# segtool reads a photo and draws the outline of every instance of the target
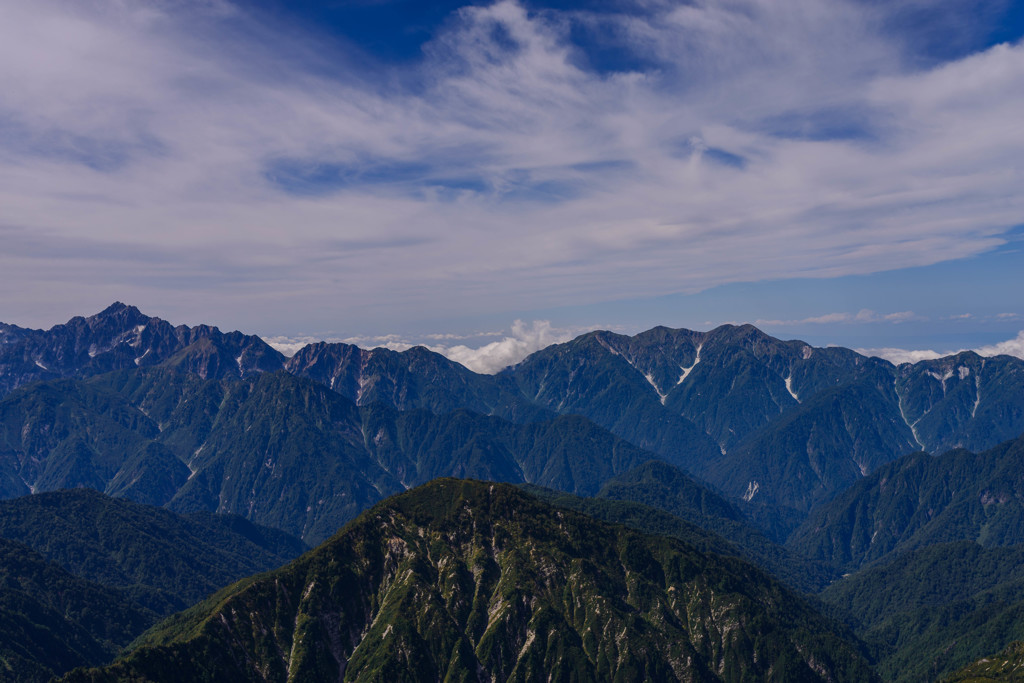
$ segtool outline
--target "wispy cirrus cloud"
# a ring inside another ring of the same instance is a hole
[[[1017,170],[1023,153],[1024,45],[1001,45],[946,63],[921,67],[898,34],[878,30],[889,19],[882,6],[836,0],[648,5],[645,12],[530,11],[512,0],[460,9],[412,65],[366,68],[324,37],[269,24],[243,4],[197,0],[138,2],[41,0],[0,6],[0,228],[28,236],[0,253],[0,287],[26,324],[46,305],[100,306],[116,291],[173,314],[180,309],[250,326],[270,315],[326,329],[336,320],[375,321],[545,307],[698,290],[728,282],[794,277],[826,277],[929,264],[991,250],[1024,215]],[[635,69],[596,69],[571,36],[581,26],[637,59]],[[218,286],[200,292],[193,283],[213,279]]]
[[[830,325],[846,323],[901,323],[914,320],[923,320],[927,318],[916,314],[912,311],[902,311],[886,313],[879,313],[869,309],[861,309],[855,313],[847,312],[836,312],[796,319],[782,320],[757,320],[754,324],[768,327],[779,326],[812,325]]]

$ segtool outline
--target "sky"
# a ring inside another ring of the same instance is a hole
[[[597,327],[630,334],[657,325],[698,329],[750,321],[775,336],[866,349],[900,360],[968,348],[1024,352],[1024,41],[1024,2],[1004,0],[869,0],[573,1],[421,2],[388,0],[0,0],[0,321],[44,328],[121,300],[176,323],[207,323],[262,335],[286,350],[307,339],[344,339],[367,345],[426,344],[487,372],[542,346]]]

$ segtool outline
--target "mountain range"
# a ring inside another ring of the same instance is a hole
[[[916,450],[941,452],[954,448],[982,450],[1024,433],[1024,360],[1009,356],[983,358],[971,352],[899,366],[843,348],[814,348],[802,342],[777,340],[748,325],[720,327],[705,333],[658,327],[631,337],[598,331],[541,350],[496,375],[481,375],[420,346],[404,352],[322,343],[307,345],[288,359],[257,337],[206,326],[175,326],[118,302],[98,314],[41,331],[6,325],[0,348],[0,394],[41,379],[84,378],[114,370],[152,367],[175,368],[203,379],[245,378],[277,370],[314,380],[359,405],[382,404],[404,411],[420,409],[441,415],[461,408],[522,424],[550,418],[552,413],[582,415],[619,437],[710,482],[730,497],[769,507],[771,517],[797,519],[880,466]]]
[[[44,680],[76,666],[99,666],[122,652],[120,664],[71,674],[71,680],[158,680],[167,667],[201,681],[306,676],[351,680],[529,679],[541,672],[585,671],[584,679],[716,680],[871,680],[867,662],[887,681],[936,680],[978,660],[968,671],[1011,671],[1012,652],[988,669],[982,658],[1024,637],[1024,577],[1020,576],[1024,490],[1024,361],[1008,356],[983,358],[972,353],[898,366],[845,349],[775,339],[746,324],[701,332],[656,328],[631,337],[599,330],[542,350],[494,375],[481,375],[420,346],[403,352],[324,343],[310,344],[288,359],[257,337],[206,326],[175,326],[117,303],[99,314],[42,331],[0,323],[0,576],[9,590],[0,611],[0,680]],[[271,575],[231,582],[279,566],[318,544],[322,546]],[[515,539],[521,553],[497,545],[496,536]],[[144,628],[182,609],[129,646]],[[558,593],[550,577],[581,593]],[[493,609],[516,606],[496,621]],[[581,605],[603,604],[600,617]],[[56,593],[35,578],[51,577]]]

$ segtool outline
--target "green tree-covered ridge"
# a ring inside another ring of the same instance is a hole
[[[115,590],[73,575],[24,545],[0,538],[0,681],[14,683],[42,683],[77,666],[96,665],[108,661],[124,646],[154,621],[156,615],[130,600]]]
[[[980,453],[957,450],[935,457],[924,454],[909,455],[881,468],[814,512],[790,539],[789,548],[806,556],[822,560],[847,572],[884,559],[895,551],[905,551],[936,543],[963,540],[974,541],[985,547],[1006,546],[1024,543],[1024,439],[1024,435]]]
[[[886,680],[903,682],[932,681],[1020,637],[1024,632],[1024,546],[983,548],[970,540],[926,546],[897,555],[886,564],[864,569],[843,579],[823,592],[820,598],[846,616],[847,622],[868,645],[878,672]]]
[[[88,488],[44,493],[0,502],[0,537],[23,543],[72,574],[115,590],[155,613],[163,616],[189,607],[229,583],[249,575],[279,567],[308,549],[303,543],[279,530],[261,527],[238,517],[197,513],[182,517],[164,509],[109,497]]]
[[[740,560],[705,554],[680,541],[645,535],[546,504],[506,484],[441,479],[377,505],[322,546],[280,570],[238,584],[148,633],[123,660],[105,669],[68,675],[67,681],[387,680],[392,681],[478,680],[481,675],[502,680],[661,680],[867,681],[875,677],[853,646],[837,635],[835,627],[763,572]]]

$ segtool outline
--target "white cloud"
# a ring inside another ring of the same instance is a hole
[[[240,4],[199,1],[41,0],[0,4],[0,289],[17,319],[33,325],[47,305],[103,306],[115,297],[137,301],[179,318],[197,315],[251,327],[268,318],[300,318],[308,329],[323,329],[339,318],[393,324],[410,316],[447,317],[701,290],[721,283],[792,277],[829,277],[935,263],[993,249],[1009,227],[1024,222],[1024,199],[1016,170],[1023,153],[1024,45],[1005,45],[926,71],[903,59],[904,46],[877,31],[880,7],[836,0],[701,2],[638,16],[528,11],[512,0],[462,9],[416,65],[367,75],[325,40],[262,24]],[[601,74],[590,70],[567,38],[570,22],[588,22],[657,65],[642,73]],[[852,134],[827,134],[822,128],[848,127]],[[489,351],[497,362],[513,342]],[[334,178],[330,193],[317,183]]]
[[[840,323],[900,323],[912,320],[921,320],[926,319],[910,311],[905,311],[886,313],[878,313],[869,309],[862,309],[856,313],[844,312],[836,312],[799,319],[783,320],[758,320],[753,324],[768,327],[789,326],[800,325],[830,325]]]
[[[992,345],[984,346],[977,349],[978,354],[985,356],[1008,355],[1024,358],[1024,331],[1020,331],[1015,338]]]
[[[860,348],[854,350],[864,356],[881,358],[898,365],[905,363],[915,363],[926,360],[931,360],[942,357],[950,354],[946,353],[941,353],[931,350],[911,350],[896,348]]]
[[[549,321],[534,321],[529,327],[522,321],[518,320],[512,326],[511,335],[477,348],[472,348],[465,345],[430,347],[438,352],[476,372],[489,374],[493,374],[524,359],[529,355],[550,345],[567,341],[579,331],[553,328]]]
[[[793,323],[800,324],[829,324],[839,322],[848,322],[854,319],[855,316],[849,313],[832,313],[819,316],[812,316],[799,321],[793,321]]]
[[[264,341],[289,357],[304,346],[318,341],[341,342],[367,348],[386,348],[397,351],[404,351],[418,345],[422,345],[478,373],[493,374],[524,359],[528,355],[553,344],[567,341],[589,328],[554,328],[549,321],[537,320],[528,325],[520,320],[516,320],[507,334],[496,332],[484,332],[469,334],[434,334],[422,335],[425,340],[451,340],[502,336],[497,340],[475,348],[467,345],[418,344],[399,335],[321,339],[310,337],[288,337],[282,336],[264,337]]]
[[[878,348],[874,349],[854,349],[859,353],[866,356],[872,356],[885,359],[896,364],[907,363],[914,363],[924,360],[930,360],[954,354],[966,350],[948,351],[941,353],[931,350],[911,350],[896,348]],[[1024,331],[1021,331],[1015,338],[994,344],[971,349],[982,356],[1009,355],[1024,359]]]

